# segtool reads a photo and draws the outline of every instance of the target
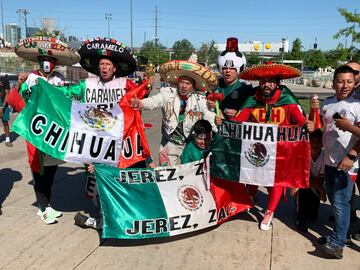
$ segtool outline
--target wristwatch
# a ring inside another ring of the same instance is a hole
[[[356,155],[348,154],[345,155],[352,161],[356,161],[357,157]]]

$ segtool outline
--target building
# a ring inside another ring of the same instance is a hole
[[[55,30],[56,30],[56,22],[55,18],[43,18],[42,21],[42,27],[46,32],[51,33]]]
[[[250,41],[243,43],[238,42],[238,47],[240,52],[242,52],[246,54],[256,53],[263,57],[270,57],[278,55],[284,52],[289,52],[289,41],[286,39],[282,39],[281,42],[268,42],[254,41]],[[215,44],[216,48],[220,52],[224,51],[226,47],[226,43],[222,44]]]
[[[30,37],[35,36],[38,31],[40,31],[40,28],[36,27],[27,27],[27,36]]]
[[[19,28],[17,24],[13,23],[11,24],[6,24],[5,27],[5,42],[9,44],[10,46],[14,47],[21,38],[20,28]]]

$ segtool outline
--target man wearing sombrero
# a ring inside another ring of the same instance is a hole
[[[198,93],[196,93],[192,90],[203,91],[209,90],[217,85],[217,78],[211,71],[197,63],[181,60],[176,60],[165,63],[160,67],[159,72],[162,79],[172,85],[176,85],[176,88],[172,87],[167,87],[161,88],[159,93],[151,97],[140,100],[134,97],[131,101],[131,106],[140,110],[145,109],[152,110],[158,108],[162,108],[162,136],[159,160],[160,165],[173,165],[181,163],[179,158],[185,146],[185,142],[194,124],[200,119],[208,120],[212,124],[214,131],[216,128],[214,124],[215,113],[208,110],[205,97]]]
[[[35,85],[38,78],[42,78],[52,85],[63,85],[64,81],[64,76],[58,72],[54,70],[56,65],[67,65],[69,66],[78,62],[80,58],[77,52],[66,44],[54,38],[44,37],[32,37],[19,42],[15,49],[15,53],[20,57],[24,59],[39,63],[40,68],[29,74],[19,74],[18,83],[16,87],[11,91],[6,102],[20,112],[31,95],[31,86]],[[30,166],[34,181],[34,187],[38,210],[37,214],[41,217],[45,224],[51,224],[57,222],[62,213],[53,209],[50,205],[51,193],[54,177],[58,167],[62,162],[45,154],[27,142],[27,147]]]
[[[243,80],[239,80],[238,77],[239,73],[245,69],[246,65],[246,60],[245,55],[238,50],[238,39],[234,37],[227,38],[226,49],[219,56],[217,61],[218,69],[222,76],[222,77],[219,81],[219,85],[215,92],[221,94],[222,100],[215,101],[212,97],[217,95],[208,95],[208,106],[213,109],[215,106],[215,102],[220,102],[219,107],[225,118],[229,119],[234,117],[238,112],[241,106],[249,96],[253,96],[254,92],[253,88],[250,84]]]
[[[302,126],[306,124],[310,132],[313,130],[313,123],[307,120],[303,113],[295,96],[286,86],[280,84],[280,80],[301,76],[301,72],[293,67],[281,64],[273,64],[270,62],[265,64],[254,66],[240,73],[240,78],[247,80],[259,80],[259,86],[255,88],[255,95],[247,99],[243,105],[241,111],[233,120],[241,122],[271,123],[281,125],[297,125]],[[263,220],[260,225],[260,230],[267,230],[271,229],[272,225],[273,216],[279,202],[286,189],[280,186],[267,187],[269,194],[268,205]],[[249,190],[250,197],[254,199],[258,188],[259,187],[250,185]],[[216,123],[219,123],[218,118]]]
[[[77,84],[61,88],[67,95],[86,103],[95,103],[104,108],[108,106],[112,106],[112,103],[118,103],[127,92],[132,90],[138,86],[126,77],[131,74],[136,70],[136,62],[129,49],[126,45],[114,39],[108,38],[99,38],[99,37],[84,41],[78,52],[81,57],[80,64],[85,70],[97,76],[87,78],[81,81]],[[97,229],[101,229],[101,219],[97,219],[77,213],[75,217],[75,224],[84,227],[89,227]],[[90,191],[88,189],[88,195],[92,197],[95,204],[99,206],[95,177],[93,173],[87,173],[87,187],[95,187]],[[130,166],[136,168],[146,167],[145,159],[134,164]],[[144,132],[138,132],[139,139],[131,138],[135,145],[138,141],[143,141]],[[128,167],[129,164],[123,166],[122,160],[127,160],[121,155],[119,166]],[[141,154],[138,159],[144,159]]]

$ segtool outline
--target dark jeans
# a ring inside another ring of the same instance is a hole
[[[44,211],[46,207],[48,207],[50,200],[52,187],[54,180],[55,174],[57,170],[58,166],[54,166],[44,166],[44,170],[42,175],[34,172],[32,172],[34,181],[34,186],[35,194],[38,206],[40,210]]]
[[[335,219],[333,229],[333,231],[330,236],[330,244],[335,247],[344,247],[344,242],[346,238],[350,223],[350,201],[352,193],[353,184],[348,173],[343,171],[339,171],[336,167],[325,166],[325,180],[327,192],[328,197],[332,207]]]

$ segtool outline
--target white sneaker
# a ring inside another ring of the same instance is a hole
[[[273,215],[274,213],[268,210],[266,210],[263,220],[260,225],[260,229],[264,231],[270,230],[272,227]]]
[[[50,207],[47,207],[43,212],[42,211],[40,216],[42,220],[43,220],[45,224],[50,225],[48,224],[53,224],[58,222],[58,220],[55,216],[53,212],[51,211]]]
[[[53,215],[57,218],[61,217],[62,216],[62,212],[58,211],[54,209],[50,206],[46,207],[50,209],[49,211],[52,212],[52,216]],[[42,215],[42,211],[39,209],[38,208],[37,215],[40,216]]]

